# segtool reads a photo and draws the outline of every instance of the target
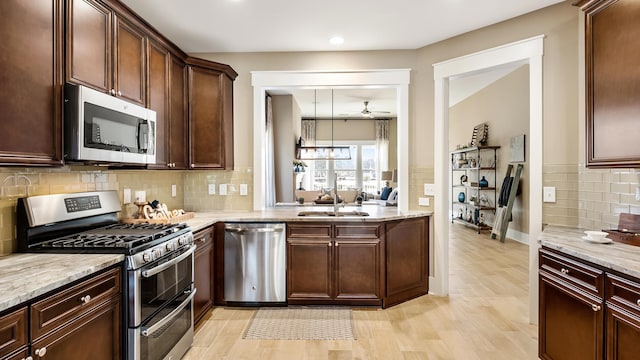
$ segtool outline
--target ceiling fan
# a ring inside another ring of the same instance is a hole
[[[373,111],[369,110],[368,105],[369,105],[369,101],[365,100],[364,103],[364,108],[361,112],[361,113],[363,117],[374,118],[374,112],[383,114],[384,113],[388,114],[391,112],[387,111]]]

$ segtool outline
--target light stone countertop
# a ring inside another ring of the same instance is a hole
[[[377,222],[419,217],[431,216],[433,213],[429,211],[408,211],[404,212],[400,211],[395,207],[385,207],[370,205],[359,206],[350,206],[339,208],[339,212],[362,211],[369,213],[369,216],[356,217],[352,216],[297,216],[298,212],[305,211],[333,211],[333,207],[329,206],[296,206],[288,207],[282,206],[262,211],[232,212],[227,211],[211,212],[196,212],[194,218],[184,221],[190,226],[194,232],[212,225],[216,222],[316,222]]]
[[[0,258],[0,312],[11,307],[24,303],[48,292],[63,286],[76,280],[123,261],[125,255],[117,254],[53,254],[31,253],[16,253]]]
[[[640,279],[640,246],[634,246],[616,242],[605,244],[594,244],[581,239],[587,229],[572,227],[550,225],[545,228],[540,237],[539,242],[542,246],[560,251],[567,254],[618,272]]]

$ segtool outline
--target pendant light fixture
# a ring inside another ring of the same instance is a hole
[[[350,160],[351,158],[349,146],[334,146],[334,138],[333,140],[334,132],[334,90],[331,88],[331,146],[302,146],[300,141],[296,146],[296,159],[301,160]],[[314,90],[314,118],[317,122],[317,90]]]

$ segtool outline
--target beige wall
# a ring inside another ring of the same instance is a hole
[[[336,141],[343,141],[356,140],[360,141],[365,140],[375,140],[375,124],[374,120],[367,120],[363,119],[353,120],[334,119],[332,128],[332,120],[316,120],[316,140],[325,141],[329,141],[333,138]]]
[[[274,136],[274,152],[275,156],[274,163],[275,168],[276,202],[294,203],[294,176],[292,172],[293,162],[295,158],[295,145],[301,134],[301,120],[300,109],[295,99],[292,95],[272,95],[272,105]]]
[[[487,123],[489,127],[489,135],[487,145],[500,146],[497,152],[497,169],[495,174],[491,171],[484,171],[479,174],[484,175],[489,182],[489,186],[498,188],[498,194],[510,160],[510,141],[513,136],[525,134],[525,140],[529,138],[529,65],[523,65],[464,100],[450,108],[449,121],[450,121],[449,134],[450,148],[454,149],[457,144],[467,144],[471,139],[474,127],[481,123]],[[529,168],[525,160],[521,183],[522,194],[516,198],[512,212],[513,216],[513,221],[509,223],[509,229],[528,234],[529,209],[528,180]],[[493,212],[484,211],[487,223],[492,224],[494,220]],[[469,171],[469,181],[477,181],[477,172]],[[495,204],[492,191],[484,191],[484,195],[488,195],[491,202]],[[526,140],[525,159],[528,160],[529,150]],[[487,156],[490,152],[483,152],[481,156]],[[467,191],[468,197],[475,193]],[[457,191],[452,195],[457,199]],[[453,173],[459,176],[462,172]],[[458,180],[454,177],[454,183]]]
[[[314,70],[377,69],[412,68],[409,90],[409,192],[410,208],[417,208],[418,197],[422,195],[422,182],[433,182],[434,149],[433,144],[434,117],[433,113],[434,85],[432,64],[449,59],[542,34],[545,35],[543,66],[544,163],[561,164],[576,164],[578,160],[578,147],[576,134],[578,123],[577,91],[578,77],[578,10],[569,1],[415,50],[351,52],[289,52],[267,53],[228,53],[196,54],[201,57],[231,65],[239,74],[234,86],[236,129],[248,129],[244,132],[236,131],[236,137],[251,136],[253,109],[253,94],[250,71],[286,70]],[[251,167],[252,162],[252,149],[248,146],[240,148],[236,140],[236,165]]]

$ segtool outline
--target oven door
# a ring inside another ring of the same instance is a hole
[[[181,295],[170,302],[158,312],[148,319],[138,328],[130,328],[128,332],[129,340],[128,358],[134,360],[143,360],[180,359],[190,347],[193,341],[193,299],[196,289],[186,291]]]
[[[152,263],[148,266],[135,270],[130,270],[128,282],[130,291],[129,296],[129,327],[138,327],[159,311],[164,308],[178,296],[191,289],[193,282],[193,256],[195,249],[195,245],[191,245],[177,252],[168,255]]]

